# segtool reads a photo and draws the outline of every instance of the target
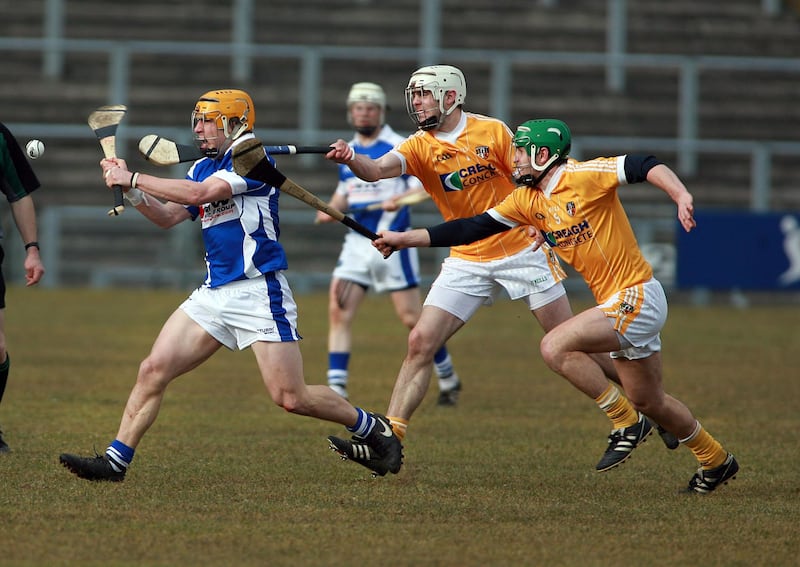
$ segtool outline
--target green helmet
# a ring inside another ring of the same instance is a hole
[[[513,138],[514,147],[523,147],[531,158],[531,166],[537,171],[543,171],[547,169],[556,161],[565,159],[568,155],[571,148],[571,134],[568,125],[559,119],[533,119],[525,122],[518,127]],[[551,157],[545,164],[537,165],[534,156],[541,147],[548,147]]]

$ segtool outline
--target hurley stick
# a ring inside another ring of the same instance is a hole
[[[340,211],[332,207],[302,187],[286,177],[267,160],[261,140],[254,138],[243,141],[233,148],[233,164],[235,172],[244,177],[264,182],[294,197],[316,209],[325,213],[362,235],[375,241],[379,236],[364,226]]]
[[[87,121],[97,138],[107,159],[116,157],[115,142],[116,131],[119,124],[125,116],[127,108],[123,105],[112,105],[108,106],[103,106],[98,108],[90,114]],[[120,185],[113,185],[114,197],[114,207],[108,211],[108,216],[116,216],[121,214],[124,209],[124,205],[122,189]]]
[[[177,143],[173,141],[151,133],[141,138],[138,148],[144,159],[160,166],[173,165],[180,163],[195,161],[205,157],[196,146]],[[275,155],[282,154],[286,155],[303,154],[327,154],[332,148],[328,146],[268,145],[264,147],[268,153]]]

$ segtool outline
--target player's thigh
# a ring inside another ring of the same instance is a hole
[[[305,387],[303,375],[303,363],[298,341],[271,342],[267,341],[258,341],[251,344],[262,379],[273,400],[278,401],[285,395],[297,396]]]
[[[544,331],[548,332],[560,324],[571,318],[573,314],[568,297],[562,284],[559,283],[545,290],[522,298],[526,303]]]
[[[463,323],[469,320],[480,306],[492,303],[493,299],[492,292],[493,288],[489,282],[481,289],[481,293],[473,292],[467,293],[450,285],[434,283],[424,301],[423,314],[426,306],[440,309],[459,319]]]
[[[218,350],[222,345],[181,309],[177,309],[166,321],[158,335],[148,356],[145,368],[149,369],[167,379],[171,379],[191,370],[206,360]]]
[[[619,349],[619,338],[612,326],[601,310],[592,307],[562,322],[549,331],[542,340],[542,348],[543,354],[563,353],[575,351],[589,353],[601,353]]]
[[[409,335],[409,347],[414,350],[431,354],[444,344],[465,324],[463,320],[449,312],[438,307],[427,305],[423,308],[419,319]]]

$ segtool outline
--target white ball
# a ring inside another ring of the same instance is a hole
[[[42,156],[45,150],[44,144],[41,140],[33,139],[28,142],[26,146],[26,152],[28,156],[32,159],[37,159]]]

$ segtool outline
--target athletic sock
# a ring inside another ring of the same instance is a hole
[[[613,384],[609,384],[606,390],[599,396],[595,400],[598,405],[607,415],[612,422],[613,429],[619,429],[635,425],[639,420],[639,416],[637,412],[626,398],[620,394],[619,391]]]
[[[681,444],[685,444],[692,452],[695,456],[703,469],[708,470],[719,466],[723,464],[727,458],[727,453],[720,443],[713,438],[697,421],[695,429],[691,435],[684,439],[679,440]]]
[[[387,416],[391,426],[395,434],[401,442],[404,440],[407,431],[409,420],[397,417],[393,417]]]
[[[434,354],[434,365],[437,376],[441,379],[445,379],[451,376],[454,371],[452,360],[445,346],[443,346]]]
[[[340,386],[346,388],[348,380],[348,371],[350,352],[329,352],[329,367],[327,375],[328,384]]]
[[[126,471],[134,456],[135,449],[126,445],[120,441],[115,439],[106,450],[106,454],[113,469],[117,472],[122,472]]]
[[[0,402],[2,402],[3,397],[6,387],[8,379],[10,366],[10,356],[6,352],[6,359],[0,366]]]
[[[375,419],[367,412],[360,408],[355,408],[358,413],[358,417],[356,423],[351,427],[346,427],[346,429],[358,437],[363,438],[367,436],[372,430],[376,423]]]
[[[460,380],[453,367],[452,359],[444,345],[437,352],[434,357],[434,366],[438,379],[439,392],[445,392],[459,388]]]
[[[0,365],[0,402],[4,401],[3,400],[3,395],[6,391],[6,384],[8,384],[8,371],[11,367],[11,358],[7,352],[6,354],[6,359],[4,363]]]

